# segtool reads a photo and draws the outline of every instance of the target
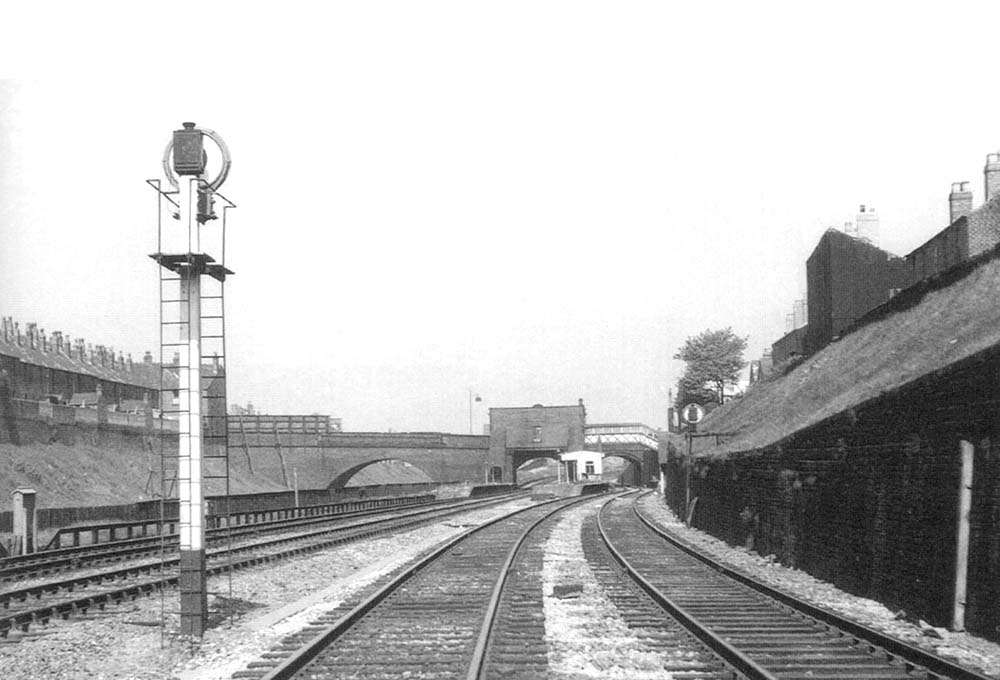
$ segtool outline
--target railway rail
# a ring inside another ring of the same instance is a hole
[[[46,581],[0,592],[0,637],[6,637],[11,630],[27,631],[34,623],[46,623],[53,618],[68,618],[75,614],[136,598],[176,584],[177,558],[144,561],[117,569],[102,569],[56,581]],[[208,574],[215,575],[320,550],[351,541],[361,540],[394,531],[409,529],[474,509],[509,502],[512,496],[494,496],[481,499],[459,501],[439,507],[395,508],[374,518],[358,518],[307,532],[294,531],[278,537],[249,542],[232,548],[232,552],[241,554],[238,559],[232,559],[225,548],[209,551]]]
[[[615,498],[604,505],[597,517],[597,528],[609,552],[643,590],[704,643],[747,677],[756,680],[792,679],[815,680],[855,679],[888,680],[907,678],[949,678],[955,680],[987,680],[985,676],[805,602],[734,571],[694,550],[641,514],[633,498]]]
[[[546,666],[544,644],[537,644],[544,634],[531,603],[540,604],[542,595],[536,572],[540,567],[539,549],[545,536],[541,527],[562,510],[573,505],[594,500],[592,496],[548,501],[515,512],[460,534],[401,572],[348,611],[334,610],[312,626],[286,639],[280,649],[232,677],[266,680],[287,680],[291,678],[390,677],[480,678],[493,677],[543,678]],[[524,575],[524,558],[531,552],[534,560]]]
[[[64,571],[74,571],[85,567],[112,564],[139,558],[145,555],[158,555],[164,551],[176,549],[179,539],[176,533],[167,534],[55,549],[0,559],[0,584],[47,576]],[[369,517],[382,512],[393,512],[398,509],[417,507],[429,508],[453,504],[453,499],[431,501],[419,500],[413,502],[389,504],[363,509],[333,510],[324,513],[246,523],[206,530],[206,544],[210,546],[226,544],[229,540],[238,540],[303,528],[311,525],[322,526],[331,522],[361,517]]]

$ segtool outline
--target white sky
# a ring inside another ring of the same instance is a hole
[[[0,313],[131,352],[135,360],[157,344],[157,267],[145,256],[155,250],[155,195],[143,180],[158,176],[161,154],[172,130],[188,119],[220,133],[233,152],[233,170],[222,192],[240,206],[231,213],[227,260],[237,274],[227,285],[230,398],[272,412],[317,412],[340,416],[351,430],[468,430],[468,389],[483,395],[474,413],[478,431],[489,407],[586,402],[589,422],[636,421],[663,426],[668,394],[684,367],[671,357],[687,336],[726,325],[750,337],[750,359],[783,334],[785,315],[805,289],[805,260],[824,229],[853,218],[859,203],[874,205],[881,215],[882,247],[904,255],[946,225],[949,183],[969,179],[980,203],[984,154],[1000,148],[995,3],[834,3],[820,10],[806,3],[374,2],[311,4],[288,2],[253,11],[237,3],[163,4],[155,12],[130,2],[4,9],[0,82]]]

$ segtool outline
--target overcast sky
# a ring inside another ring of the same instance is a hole
[[[232,173],[221,191],[240,206],[230,216],[227,261],[236,274],[227,285],[230,399],[273,413],[324,413],[339,417],[350,430],[468,430],[470,390],[483,396],[473,415],[478,431],[490,406],[587,403],[589,422],[666,423],[667,394],[684,368],[671,358],[687,336],[726,325],[749,338],[751,359],[784,333],[786,312],[805,291],[805,260],[825,228],[853,219],[859,203],[875,206],[881,217],[882,247],[904,255],[946,225],[950,182],[970,179],[979,205],[985,154],[1000,148],[1000,96],[995,85],[998,11],[991,4],[827,3],[821,11],[806,3],[356,2],[313,6],[287,2],[249,11],[240,3],[176,4],[141,10],[137,3],[68,5],[61,10],[5,9],[0,95],[0,313],[129,352],[137,359],[158,343],[157,291],[155,194],[143,180],[159,176],[161,155],[173,129],[188,119],[220,133],[233,153]]]

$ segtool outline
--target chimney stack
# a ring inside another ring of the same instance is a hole
[[[859,208],[859,212],[856,219],[857,233],[858,238],[862,239],[875,246],[879,246],[879,219],[873,207],[862,204]]]
[[[986,164],[984,170],[985,189],[984,202],[988,202],[996,195],[1000,192],[1000,153],[996,153],[987,154]]]
[[[972,203],[973,197],[968,181],[952,183],[951,190],[949,197],[950,220],[949,224],[952,224],[960,218],[969,215],[972,209]]]

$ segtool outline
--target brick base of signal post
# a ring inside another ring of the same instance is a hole
[[[205,550],[180,550],[180,568],[178,585],[181,597],[180,634],[189,635],[201,637],[205,631],[208,608],[207,603],[207,581],[205,567]]]

